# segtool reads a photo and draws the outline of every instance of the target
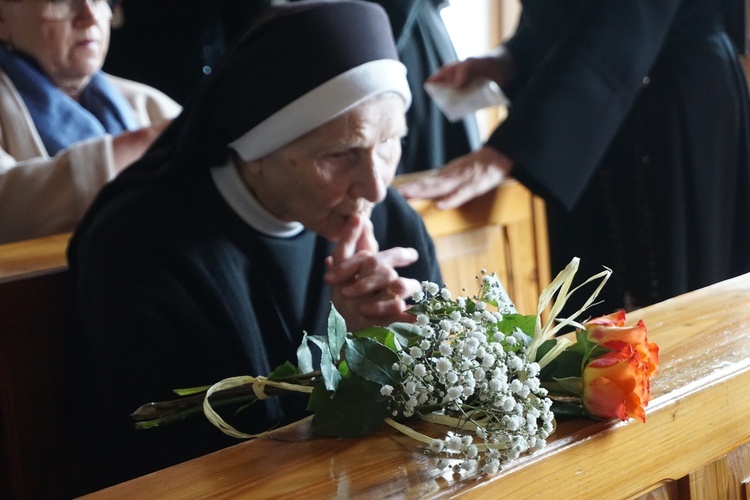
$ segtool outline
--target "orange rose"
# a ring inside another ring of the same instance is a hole
[[[641,363],[647,366],[649,377],[656,371],[658,364],[658,346],[648,340],[646,327],[642,320],[634,326],[625,326],[625,311],[620,311],[612,314],[596,318],[584,323],[587,340],[611,349],[619,350],[620,347],[609,345],[613,342],[623,342],[632,346],[639,355]]]
[[[617,417],[625,421],[629,416],[645,423],[645,407],[648,403],[650,392],[649,370],[648,366],[642,363],[640,355],[633,346],[627,343],[612,341],[608,347],[618,347],[618,349],[603,355],[593,360],[583,370],[583,404],[587,411],[596,417],[605,418],[612,418]]]

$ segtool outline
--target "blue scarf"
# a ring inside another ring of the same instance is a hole
[[[139,128],[132,107],[125,97],[109,84],[101,71],[96,73],[82,92],[78,103],[56,87],[35,65],[17,53],[10,53],[0,44],[0,64],[17,89],[28,109],[48,154],[52,156],[76,142],[109,134],[116,135],[124,131]]]

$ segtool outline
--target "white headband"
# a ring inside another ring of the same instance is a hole
[[[388,91],[395,92],[403,97],[408,108],[411,102],[411,95],[406,77],[406,68],[402,63],[393,59],[383,59],[368,62],[353,68],[331,79],[296,99],[276,112],[234,141],[228,146],[236,151],[243,161],[251,161],[264,157],[305,134],[353,108],[367,99]]]

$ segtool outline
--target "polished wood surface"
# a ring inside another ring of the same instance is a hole
[[[29,277],[48,274],[67,269],[67,261],[65,253],[70,236],[69,232],[64,234],[0,245],[0,284],[7,282]]]
[[[660,372],[652,379],[653,398],[647,410],[647,423],[575,419],[561,420],[546,449],[522,458],[495,476],[457,475],[436,469],[434,459],[424,454],[420,445],[389,428],[362,439],[322,439],[310,435],[305,422],[279,432],[274,436],[244,443],[89,495],[89,499],[234,498],[469,498],[473,499],[522,498],[667,498],[746,498],[750,473],[750,321],[750,278],[749,274],[628,314],[628,321],[644,320],[661,350]],[[423,430],[438,435],[441,430],[422,423]]]

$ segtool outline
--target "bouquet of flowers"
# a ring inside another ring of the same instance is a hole
[[[650,395],[650,377],[658,367],[658,347],[647,339],[647,329],[641,320],[634,326],[626,326],[624,311],[578,323],[576,319],[593,303],[612,271],[605,270],[573,288],[572,283],[579,263],[576,257],[541,294],[536,315],[519,315],[495,274],[482,271],[480,290],[476,296],[453,298],[449,290],[425,281],[412,309],[417,321],[348,332],[342,316],[332,307],[326,336],[305,335],[297,353],[297,365],[287,362],[267,377],[245,376],[223,380],[212,386],[177,391],[183,399],[144,405],[133,414],[137,428],[149,428],[182,418],[202,408],[207,418],[225,433],[240,438],[255,438],[265,434],[248,435],[229,426],[213,408],[225,402],[253,401],[294,392],[309,393],[308,409],[313,412],[311,430],[321,436],[350,437],[370,434],[385,423],[426,445],[426,451],[439,457],[438,465],[459,471],[480,469],[490,475],[525,452],[542,449],[555,427],[555,413],[600,418],[634,418],[643,422]],[[595,290],[575,313],[564,319],[557,318],[571,295],[585,285],[598,282]],[[421,434],[409,425],[416,417],[449,428],[439,438]],[[320,369],[313,368],[311,344],[321,351]],[[557,333],[571,327],[576,329],[574,341]],[[543,313],[548,310],[547,320],[542,322]]]

